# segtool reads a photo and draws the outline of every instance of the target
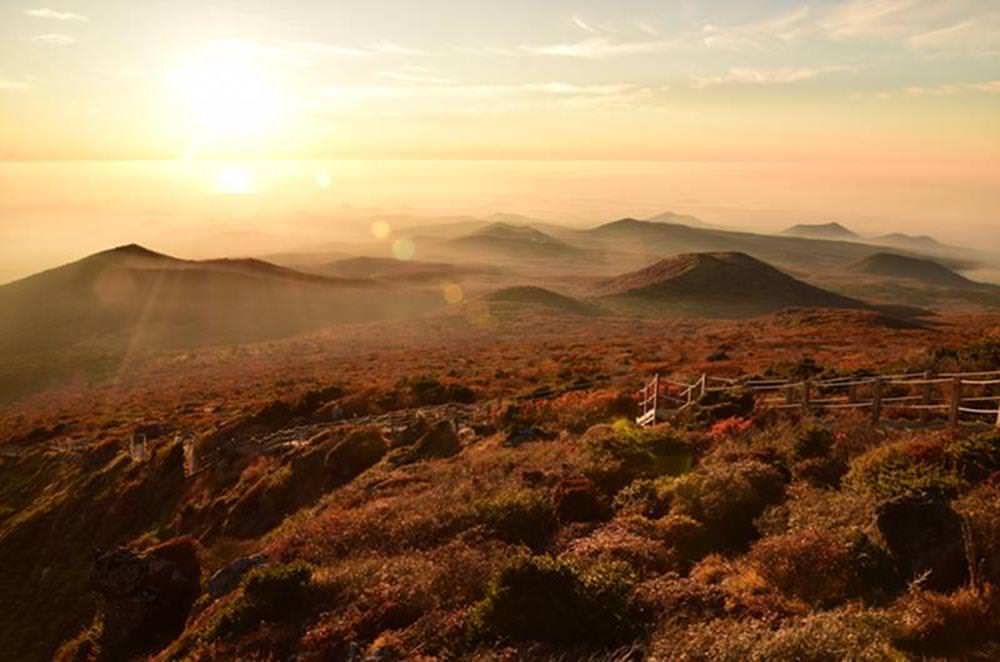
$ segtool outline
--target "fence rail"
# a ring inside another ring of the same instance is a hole
[[[950,428],[955,429],[969,421],[962,421],[962,415],[979,418],[990,417],[1000,430],[1000,370],[994,371],[935,373],[928,372],[854,376],[817,380],[756,379],[752,380],[710,376],[705,373],[693,383],[663,378],[658,374],[640,390],[638,424],[644,426],[653,425],[667,415],[690,407],[708,394],[744,390],[758,395],[757,404],[780,410],[800,409],[805,413],[819,410],[870,409],[873,423],[879,423],[887,409],[916,412],[925,423],[932,413],[946,412]],[[677,392],[673,393],[663,388],[663,383]],[[989,403],[998,403],[998,409],[989,408]]]

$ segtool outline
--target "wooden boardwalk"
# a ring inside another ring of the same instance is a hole
[[[868,410],[873,423],[878,424],[889,410],[916,413],[920,421],[926,423],[933,417],[945,416],[949,426],[954,429],[966,424],[993,424],[1000,430],[1000,371],[935,373],[930,372],[874,375],[817,380],[760,380],[714,377],[704,374],[692,383],[664,378],[657,374],[640,391],[640,414],[636,422],[642,426],[649,426],[691,406],[712,392],[750,391],[756,395],[758,404],[772,409],[787,410],[797,409],[807,414],[815,412],[854,409]]]

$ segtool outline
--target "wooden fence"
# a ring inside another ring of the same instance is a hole
[[[652,425],[669,413],[685,409],[709,393],[744,390],[758,394],[758,403],[777,409],[798,409],[805,413],[823,410],[868,409],[873,423],[878,424],[889,410],[914,412],[925,424],[933,415],[944,416],[953,430],[975,418],[977,423],[990,422],[1000,429],[1000,371],[935,374],[928,372],[838,378],[821,380],[742,380],[703,375],[692,384],[655,376],[640,392],[640,415],[636,422],[642,426]]]

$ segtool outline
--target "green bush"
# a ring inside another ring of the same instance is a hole
[[[779,502],[784,496],[785,476],[773,466],[750,460],[736,462],[712,465],[673,480],[669,487],[672,514],[690,516],[706,525],[712,549],[721,549],[743,546],[758,535],[753,521],[770,505]]]
[[[212,638],[245,631],[252,628],[261,621],[279,619],[295,612],[301,604],[311,582],[312,568],[308,564],[297,562],[289,564],[259,567],[251,571],[244,579],[241,585],[242,590],[220,611],[208,629],[208,637]]]
[[[821,458],[828,455],[833,445],[834,439],[832,431],[813,422],[805,422],[801,427],[793,439],[791,452],[794,458],[798,460]]]
[[[593,480],[610,491],[617,491],[637,478],[652,478],[664,475],[678,475],[690,470],[693,460],[693,449],[676,431],[668,426],[660,426],[652,428],[640,428],[627,421],[621,421],[612,426],[598,426],[584,435],[583,444],[590,462],[589,473]]]
[[[921,446],[918,442],[900,442],[873,449],[853,461],[844,481],[851,489],[882,499],[886,499],[912,492],[924,492],[950,498],[954,496],[965,487],[965,482],[954,470],[939,462],[922,462],[919,454],[911,452],[914,447]]]
[[[993,432],[975,435],[971,437],[955,440],[945,446],[945,455],[948,462],[961,478],[971,483],[977,483],[986,480],[995,472],[1000,471],[1000,433]]]
[[[538,490],[519,490],[500,494],[493,498],[484,500],[475,504],[474,509],[476,519],[484,524],[500,539],[513,544],[524,544],[535,550],[542,549],[551,537],[557,525],[554,505],[546,493]]]
[[[634,578],[626,565],[613,563],[595,565],[586,572],[566,562],[547,556],[519,556],[504,565],[490,582],[484,599],[473,608],[469,621],[470,635],[477,640],[495,637],[524,641],[539,641],[561,644],[587,643],[606,645],[634,640],[639,631],[633,599]]]
[[[619,511],[639,513],[648,517],[658,518],[666,515],[670,508],[672,496],[672,489],[673,477],[666,476],[655,479],[639,479],[635,480],[619,491],[614,500],[614,508]]]

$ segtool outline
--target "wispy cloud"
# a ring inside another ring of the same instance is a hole
[[[904,91],[907,95],[919,97],[924,96],[952,96],[963,93],[971,92],[994,93],[1000,93],[1000,80],[994,80],[983,82],[967,82],[946,84],[926,87],[920,86],[907,87]]]
[[[44,34],[35,36],[30,39],[34,42],[46,45],[63,47],[72,45],[78,42],[76,38],[66,34],[56,33],[51,34]]]
[[[1000,11],[990,14],[964,20],[945,26],[912,35],[908,40],[909,45],[918,50],[934,52],[957,51],[989,52],[1000,47]]]
[[[391,56],[423,56],[430,55],[430,53],[420,49],[404,46],[388,41],[382,41],[365,46],[350,46],[321,42],[310,42],[293,45],[293,49],[318,57],[331,57],[364,58],[382,55]]]
[[[663,53],[680,47],[677,42],[666,40],[618,41],[602,36],[575,42],[535,45],[523,45],[512,48],[493,48],[486,51],[494,54],[512,56],[537,56],[594,59],[599,59],[647,54]]]
[[[519,108],[534,107],[539,103],[554,104],[566,109],[587,110],[627,106],[650,102],[659,90],[645,86],[630,84],[578,84],[565,82],[514,84],[413,84],[362,86],[339,86],[327,88],[323,93],[325,109],[334,110],[366,104],[376,104],[372,107],[379,110],[379,101],[407,99],[412,102],[401,112],[399,103],[392,103],[387,108],[391,113],[408,112],[504,112]]]
[[[595,35],[601,34],[603,30],[589,23],[578,15],[575,15],[570,18],[571,23],[583,31]]]
[[[32,9],[24,9],[23,14],[36,18],[47,19],[61,21],[66,21],[89,22],[89,18],[83,15],[75,13],[59,11],[48,8],[36,8]]]
[[[701,40],[704,46],[726,50],[767,50],[772,44],[786,42],[814,31],[815,26],[808,20],[811,16],[811,9],[806,5],[791,11],[741,25],[722,26],[710,24],[703,26]]]
[[[0,77],[0,90],[6,90],[10,91],[27,89],[30,87],[28,83],[21,81]]]
[[[746,68],[732,68],[724,74],[714,76],[694,77],[694,87],[703,88],[721,85],[777,85],[794,83],[811,80],[828,73],[854,71],[854,67],[839,65],[831,65],[822,67],[802,68],[784,67],[770,70]]]

